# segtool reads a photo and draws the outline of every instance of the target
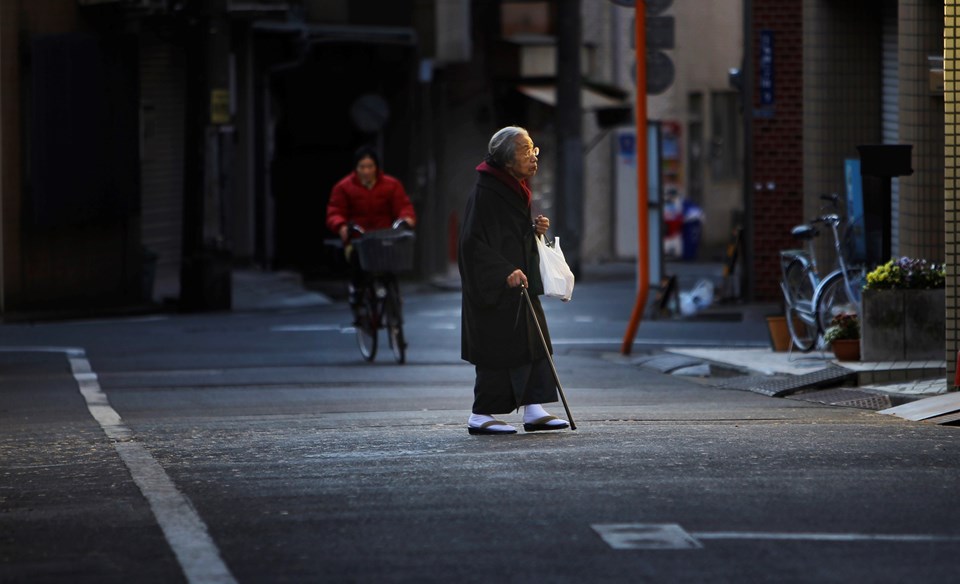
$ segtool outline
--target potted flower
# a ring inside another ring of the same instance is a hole
[[[857,314],[842,313],[833,317],[829,326],[824,333],[824,341],[829,344],[838,360],[843,361],[857,361],[860,357],[860,322]]]
[[[942,289],[945,285],[945,269],[943,265],[932,263],[924,259],[903,257],[898,259],[892,259],[885,264],[879,266],[867,274],[867,281],[864,287],[865,290],[917,289]]]
[[[943,360],[945,349],[945,266],[923,259],[902,257],[891,260],[868,273],[862,296],[862,340],[861,347],[863,361],[926,360]]]

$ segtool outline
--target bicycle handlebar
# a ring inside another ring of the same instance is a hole
[[[399,218],[394,221],[392,225],[392,229],[398,229],[413,230],[412,226],[403,218]]]
[[[411,230],[413,229],[407,221],[403,218],[395,220],[390,227],[395,230]],[[348,233],[355,234],[361,236],[365,234],[366,230],[357,224],[350,222],[348,225]]]
[[[837,214],[826,214],[828,215],[823,215],[811,220],[810,223],[820,223],[838,225],[840,224],[841,220],[840,216]]]
[[[824,194],[820,195],[820,200],[830,201],[836,209],[838,207],[839,197],[838,193],[832,193],[830,194]]]

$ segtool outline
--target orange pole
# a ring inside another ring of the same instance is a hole
[[[622,355],[630,355],[633,342],[642,317],[649,290],[649,246],[648,203],[648,165],[646,67],[645,0],[636,0],[635,5],[636,115],[636,155],[637,179],[638,241],[638,291],[633,309],[621,349]]]

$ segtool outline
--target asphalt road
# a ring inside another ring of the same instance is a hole
[[[634,365],[617,354],[634,297],[630,282],[579,283],[572,303],[546,302],[559,372],[579,430],[494,437],[469,436],[465,427],[472,396],[473,369],[459,360],[458,295],[406,287],[408,363],[398,367],[387,353],[370,364],[360,361],[343,304],[295,310],[151,317],[0,326],[0,582],[887,582],[953,581],[960,565],[960,509],[956,504],[960,473],[960,434],[951,429],[861,411],[713,387],[710,380],[663,375]],[[667,344],[761,346],[767,342],[763,323],[658,321],[641,324],[634,352],[654,351]]]

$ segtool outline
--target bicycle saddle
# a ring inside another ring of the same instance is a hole
[[[791,233],[794,238],[804,240],[812,239],[818,236],[819,234],[818,230],[814,227],[810,225],[805,224],[796,226],[791,229]]]

